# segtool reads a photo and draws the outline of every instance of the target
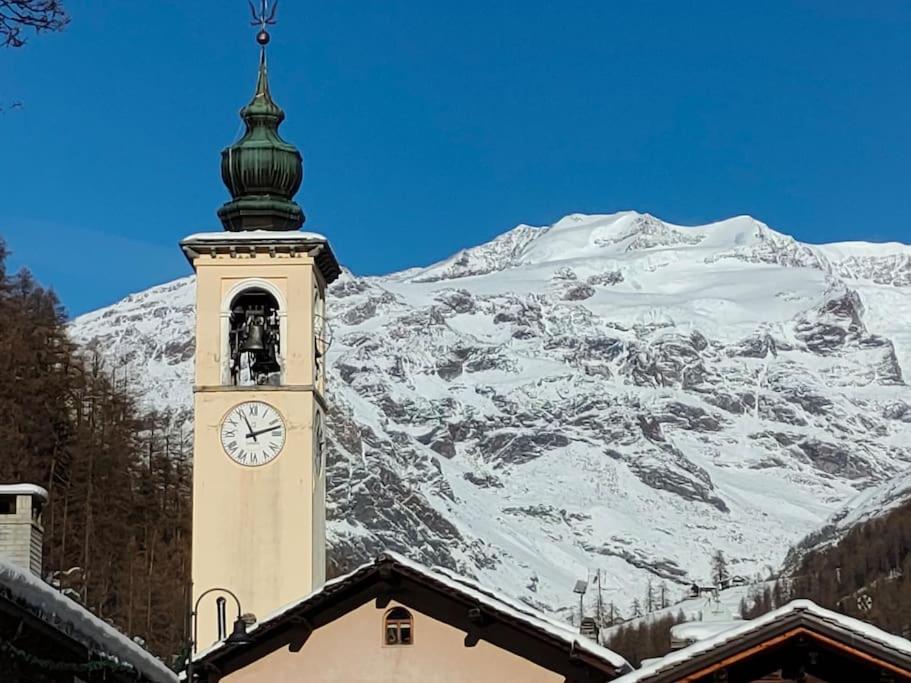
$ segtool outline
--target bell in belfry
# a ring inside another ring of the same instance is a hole
[[[272,384],[281,385],[281,339],[280,320],[277,303],[269,293],[252,288],[243,292],[232,301],[229,322],[230,366],[230,383],[234,385]]]
[[[259,310],[255,313],[248,313],[243,340],[240,347],[240,352],[249,354],[249,367],[256,384],[265,384],[270,382],[271,375],[280,371],[277,356],[277,344],[278,340],[277,319],[268,318]]]
[[[258,352],[266,349],[265,330],[262,317],[257,315],[248,323],[245,337],[241,347],[241,351],[246,352]]]

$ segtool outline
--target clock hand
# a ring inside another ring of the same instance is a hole
[[[258,443],[258,441],[256,438],[256,433],[253,432],[253,429],[249,421],[246,416],[241,413],[244,421],[248,427],[249,433],[244,438],[248,438],[252,437],[254,441]]]
[[[257,430],[255,431],[251,431],[245,435],[247,438],[252,437],[255,439],[256,436],[264,433],[272,431],[276,429],[277,425],[275,426],[271,426],[264,429]]]

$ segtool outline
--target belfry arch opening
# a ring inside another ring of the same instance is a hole
[[[274,295],[264,288],[253,286],[238,293],[230,302],[228,322],[229,362],[228,384],[237,386],[260,385],[280,385],[282,381],[282,350],[280,306]]]

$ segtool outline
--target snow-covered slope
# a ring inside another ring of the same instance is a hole
[[[711,552],[723,549],[734,573],[749,574],[780,562],[788,548],[851,500],[896,477],[911,466],[911,396],[902,374],[911,359],[911,246],[863,244],[805,245],[746,216],[692,229],[674,226],[642,213],[571,215],[546,229],[522,226],[437,264],[383,277],[358,278],[346,272],[331,288],[331,458],[329,495],[331,555],[346,567],[390,547],[426,563],[451,567],[548,610],[572,606],[574,581],[599,567],[607,578],[605,598],[623,605],[642,593],[648,573],[680,586],[707,576]],[[188,278],[148,290],[73,321],[72,336],[101,349],[115,364],[123,364],[152,407],[190,408],[193,280]]]

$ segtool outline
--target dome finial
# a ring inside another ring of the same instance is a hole
[[[248,0],[253,19],[250,25],[260,27],[255,39],[260,46],[260,57],[259,70],[256,89],[256,97],[269,97],[268,91],[266,47],[272,38],[266,28],[277,23],[275,18],[278,4],[277,0],[273,4],[270,11],[268,0],[262,0],[258,13],[253,4],[252,0]]]
[[[225,229],[231,231],[266,230],[297,230],[304,222],[303,210],[292,200],[303,179],[302,159],[298,150],[279,136],[278,128],[284,118],[284,113],[271,97],[268,81],[266,51],[270,36],[265,27],[274,25],[277,1],[270,6],[268,0],[262,0],[258,14],[251,1],[252,25],[260,27],[256,39],[260,47],[260,59],[255,92],[252,100],[239,112],[246,128],[244,135],[235,143],[222,151],[221,171],[223,180],[233,199],[219,209],[218,214]]]
[[[258,13],[254,6],[252,0],[248,0],[253,20],[250,25],[261,27],[256,37],[257,43],[264,48],[270,42],[270,35],[267,30],[267,26],[276,24],[275,16],[277,10],[278,0],[275,1],[270,11],[268,4],[268,0],[261,0],[261,5]]]

